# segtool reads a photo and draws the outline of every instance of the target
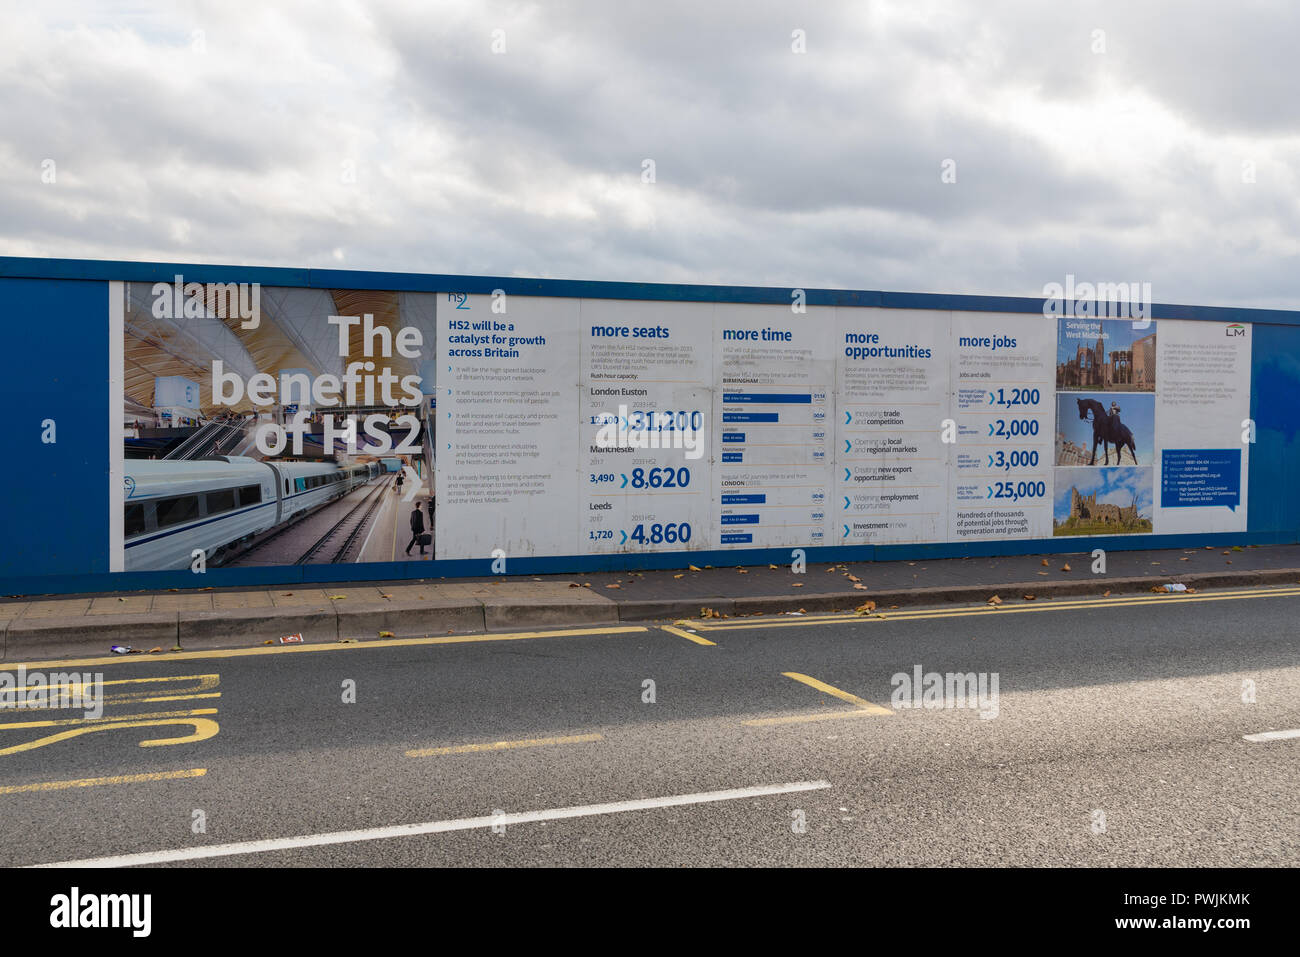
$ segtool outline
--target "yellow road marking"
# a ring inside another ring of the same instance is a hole
[[[209,691],[219,684],[219,674],[173,676],[106,680],[101,682],[104,687],[123,685],[152,684],[163,682],[197,681],[198,685],[184,693],[166,695],[151,691],[139,691],[108,693],[103,695],[102,705],[157,703],[162,702],[220,698],[222,693]],[[21,700],[13,706],[15,710],[36,711],[84,710],[84,704],[61,704],[59,698],[66,700],[75,696],[83,698],[88,685],[79,681],[53,683],[42,687],[47,703],[33,705]],[[24,693],[24,689],[13,689],[15,693]]]
[[[7,794],[62,790],[74,788],[180,779],[206,776],[206,769],[197,768],[180,771],[158,772],[46,782],[21,785],[0,786],[0,795]]]
[[[699,636],[672,626],[664,625],[659,627],[664,631],[677,636],[682,637],[697,644],[707,646],[715,646],[716,642],[711,641]]]
[[[208,715],[218,713],[215,708],[122,715],[118,716],[104,716],[97,718],[77,718],[55,719],[0,724],[0,730],[83,725],[98,725],[120,721],[189,717],[197,715]]]
[[[793,627],[801,625],[933,619],[985,615],[1001,615],[1028,612],[1070,610],[1129,606],[1145,602],[1172,602],[1180,604],[1208,601],[1236,600],[1264,597],[1300,597],[1300,589],[1273,589],[1228,593],[1200,594],[1151,594],[1121,597],[1063,601],[1055,600],[1033,603],[994,606],[982,605],[951,609],[921,609],[909,611],[887,611],[864,615],[847,613],[795,618],[736,620],[721,624],[693,625],[702,631],[731,630],[750,628]]]
[[[583,743],[603,740],[602,734],[592,734],[517,740],[412,750],[406,752],[406,756],[414,758],[456,754],[477,753],[522,748],[575,743]]]
[[[154,747],[203,741],[215,736],[219,731],[218,723],[208,718],[190,717],[143,721],[112,721],[74,728],[18,745],[0,749],[0,756],[28,751],[83,735],[106,730],[125,728],[176,725],[192,725],[194,729],[191,734],[176,738],[141,740],[140,747]]]
[[[348,650],[518,640],[553,637],[599,636],[648,632],[648,626],[616,626],[584,629],[568,629],[540,632],[504,633],[378,640],[353,643],[328,642],[330,643],[207,650],[144,656],[119,656],[35,662],[0,663],[0,672],[16,669],[20,666],[30,669],[132,663],[169,663],[177,661]]]
[[[788,672],[782,672],[783,675],[817,690],[857,706],[865,711],[875,714],[894,714],[891,710],[887,709],[811,677],[800,673]]]
[[[741,723],[746,726],[765,726],[820,721],[827,720],[875,716],[877,712],[859,709],[831,712],[823,712],[758,719],[745,720]],[[887,715],[893,712],[886,711]]]

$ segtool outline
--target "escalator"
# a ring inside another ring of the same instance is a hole
[[[164,455],[163,460],[189,460],[215,455],[231,454],[244,443],[246,422],[242,419],[237,420],[215,420],[206,424]]]

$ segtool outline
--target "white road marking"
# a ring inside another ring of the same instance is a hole
[[[394,838],[530,823],[734,800],[826,789],[832,786],[828,781],[816,780],[651,798],[470,818],[241,842],[201,847],[156,851],[45,864],[31,866],[39,868],[84,867],[121,867],[164,863]]]
[[[1289,730],[1265,732],[1243,736],[1244,740],[1256,743],[1277,740],[1282,740],[1296,738],[1300,738],[1300,729],[1289,729]]]

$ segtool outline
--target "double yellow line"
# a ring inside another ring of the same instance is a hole
[[[1134,607],[1156,603],[1189,603],[1279,597],[1300,597],[1300,587],[1282,587],[1239,589],[1228,592],[1143,594],[1112,598],[1106,597],[1070,600],[1048,600],[1011,604],[968,606],[948,609],[880,610],[868,613],[833,613],[746,619],[733,619],[725,622],[681,620],[675,624],[706,632],[760,628],[795,627],[817,624],[841,624],[859,622],[927,620],[979,616],[1121,607]]]

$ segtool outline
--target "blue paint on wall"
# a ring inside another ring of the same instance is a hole
[[[1247,504],[1248,528],[1252,533],[1270,531],[1287,535],[1287,541],[1300,540],[1300,449],[1300,329],[1293,326],[1257,325],[1252,327],[1252,380],[1251,415],[1256,427],[1255,443],[1249,447]]]
[[[6,360],[0,386],[6,448],[0,535],[0,587],[10,578],[63,574],[108,573],[108,486],[109,447],[108,426],[108,286],[104,282],[0,278],[0,332],[3,336]],[[56,440],[52,445],[42,441],[45,420],[53,420]]]

